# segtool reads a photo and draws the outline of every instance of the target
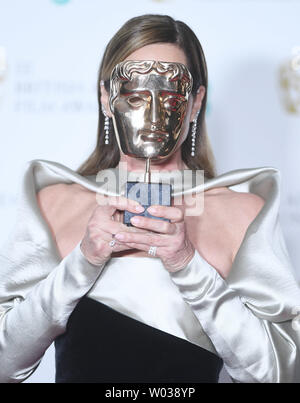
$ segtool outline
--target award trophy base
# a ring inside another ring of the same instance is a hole
[[[143,216],[170,222],[170,220],[165,218],[151,215],[146,209],[152,205],[160,205],[171,206],[171,201],[172,187],[170,184],[162,183],[150,183],[150,162],[148,158],[146,166],[145,181],[143,182],[126,182],[126,190],[125,194],[126,198],[138,201],[145,209],[141,214],[133,213],[126,210],[124,212],[124,218],[123,223],[128,226],[132,226],[130,221],[131,217],[136,216]]]

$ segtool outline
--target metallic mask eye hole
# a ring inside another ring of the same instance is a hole
[[[131,106],[135,107],[139,107],[143,105],[145,101],[144,100],[144,99],[138,96],[132,96],[128,98],[127,101]]]
[[[180,107],[182,105],[182,101],[180,99],[176,98],[170,98],[166,100],[165,103],[166,108],[170,109],[172,112],[176,112]]]
[[[172,112],[176,112],[180,109],[183,104],[184,103],[182,99],[175,97],[170,97],[164,101],[165,108],[170,111]]]

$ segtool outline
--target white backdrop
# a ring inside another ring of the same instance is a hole
[[[110,38],[123,23],[132,17],[146,13],[168,14],[189,24],[198,36],[206,53],[209,75],[209,100],[207,118],[208,129],[216,157],[219,174],[233,169],[263,166],[273,166],[280,169],[282,176],[281,218],[288,249],[300,280],[300,250],[298,246],[300,237],[300,185],[299,176],[300,144],[300,52],[300,1],[276,0],[225,0],[221,1],[187,0],[137,0],[108,2],[93,0],[0,0],[0,136],[1,142],[0,175],[0,242],[3,242],[11,228],[15,217],[16,197],[19,190],[21,176],[27,161],[38,158],[58,161],[74,169],[90,154],[96,141],[97,117],[96,84],[97,72],[104,48]],[[54,351],[50,347],[40,367],[28,382],[54,382]],[[279,74],[283,65],[289,73],[288,79]]]

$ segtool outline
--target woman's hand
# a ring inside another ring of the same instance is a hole
[[[140,216],[136,216],[131,219],[131,223],[136,227],[147,230],[145,233],[137,233],[121,231],[116,234],[115,238],[129,247],[149,252],[150,246],[157,246],[156,256],[161,259],[166,269],[170,272],[175,272],[184,268],[194,256],[195,250],[187,235],[186,226],[184,220],[184,214],[181,208],[157,205],[159,206],[152,206],[148,208],[149,213],[154,216],[163,217],[171,220],[171,222]]]
[[[145,233],[147,231],[133,227],[129,227],[121,222],[123,213],[116,210],[126,210],[138,214],[145,210],[138,202],[121,196],[115,197],[110,197],[99,195],[97,195],[97,200],[99,205],[94,211],[88,222],[85,235],[80,245],[81,251],[89,262],[95,265],[101,265],[107,262],[110,258],[112,252],[117,252],[130,249],[126,245],[121,243],[116,240],[114,245],[110,247],[110,242],[114,239],[114,235],[121,232],[124,233]]]

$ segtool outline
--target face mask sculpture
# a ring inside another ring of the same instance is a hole
[[[188,103],[193,84],[192,76],[184,64],[158,61],[132,61],[128,60],[117,64],[112,72],[110,82],[110,106],[118,145],[123,154],[136,158],[146,159],[146,170],[144,182],[127,182],[126,189],[126,197],[139,201],[146,209],[141,215],[153,218],[159,218],[150,215],[146,208],[153,204],[171,205],[171,184],[159,183],[150,183],[150,160],[165,160],[175,151],[181,137],[188,130],[189,124],[187,117]],[[131,226],[130,218],[134,215],[125,210],[124,223]]]
[[[174,63],[155,61],[125,61],[117,65],[112,72],[111,77],[110,107],[112,112],[115,130],[119,147],[124,154],[137,158],[156,160],[165,159],[175,151],[179,138],[189,124],[186,120],[186,112],[193,81],[190,73],[186,66],[180,63]]]

